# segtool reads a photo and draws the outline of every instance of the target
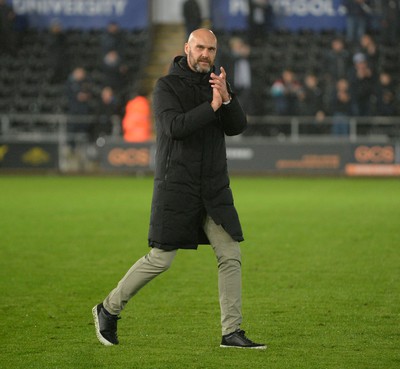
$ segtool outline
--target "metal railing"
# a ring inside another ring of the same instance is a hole
[[[0,114],[0,139],[18,141],[44,141],[64,143],[68,141],[87,141],[86,135],[81,132],[74,132],[67,128],[74,124],[78,124],[90,126],[105,118],[100,116],[92,115],[76,115],[54,114]],[[111,128],[111,137],[117,138],[121,136],[121,120],[119,116],[113,116],[110,118]]]
[[[354,142],[360,139],[374,139],[387,140],[400,138],[400,117],[383,117],[379,116],[367,117],[326,117],[318,122],[315,117],[307,116],[248,116],[248,128],[243,136],[250,138],[262,138],[276,140],[288,140],[293,141],[318,140],[322,141],[340,139],[347,139]],[[56,114],[0,114],[0,140],[25,141],[40,141],[57,142],[61,144],[72,141],[83,142],[89,140],[84,133],[71,131],[68,127],[76,123],[87,125],[96,124],[102,117],[91,115],[87,116]],[[121,118],[114,115],[111,119],[112,132],[108,139],[117,140],[121,138]],[[339,124],[343,125],[340,130],[335,130]]]
[[[395,138],[400,138],[400,117],[385,117],[381,116],[365,117],[326,117],[322,120],[318,120],[312,116],[248,116],[249,127],[245,135],[254,136],[259,136],[293,141],[310,140],[323,140],[346,139],[352,142],[355,142],[360,139],[374,139],[387,140]]]

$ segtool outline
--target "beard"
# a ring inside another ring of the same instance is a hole
[[[196,60],[193,56],[190,50],[189,53],[189,64],[193,70],[194,69],[196,72],[203,73],[208,73],[211,71],[213,64],[212,60],[209,58],[207,58],[201,57]],[[208,63],[208,66],[201,65],[200,62],[204,62]]]

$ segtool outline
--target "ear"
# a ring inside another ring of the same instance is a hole
[[[187,43],[185,43],[184,48],[185,54],[188,55],[189,55],[189,44]]]

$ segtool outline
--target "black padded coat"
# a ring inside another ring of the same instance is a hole
[[[231,103],[214,112],[210,104],[212,100],[212,90],[209,82],[211,74],[195,73],[188,67],[186,57],[178,56],[174,60],[168,75],[159,79],[154,89],[153,102],[153,110],[156,124],[157,144],[154,184],[149,234],[149,245],[166,250],[181,249],[196,249],[199,244],[210,244],[202,228],[206,214],[210,215],[216,224],[222,225],[234,240],[242,241],[243,237],[240,222],[234,205],[227,168],[225,135],[237,135],[244,131],[247,124],[246,117],[237,99],[233,93]]]

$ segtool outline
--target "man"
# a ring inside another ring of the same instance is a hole
[[[372,11],[368,0],[344,0],[343,4],[346,9],[347,13],[346,26],[346,35],[348,43],[351,44],[356,45],[359,41],[362,35],[366,33],[367,25],[370,14],[371,15]]]
[[[184,20],[187,38],[189,36],[191,32],[197,29],[201,26],[202,20],[201,11],[199,5],[196,0],[186,0],[182,5],[182,15]]]
[[[273,24],[273,8],[271,4],[270,0],[248,0],[249,11],[248,20],[249,39],[253,45],[258,44],[263,44],[267,35],[267,33],[271,31]]]
[[[0,0],[0,49],[1,53],[7,53],[13,56],[17,53],[17,36],[15,31],[16,15],[11,5],[10,5],[4,0]]]
[[[381,1],[382,15],[381,35],[384,43],[388,45],[392,45],[395,46],[398,42],[400,34],[400,0],[387,0],[385,1]]]
[[[168,269],[179,249],[196,249],[199,244],[211,244],[218,260],[219,276],[219,294],[221,313],[222,337],[221,347],[232,347],[266,349],[265,345],[252,342],[240,328],[241,320],[241,260],[239,242],[243,240],[241,226],[234,205],[227,172],[225,140],[224,135],[236,135],[242,133],[247,124],[245,116],[236,96],[228,89],[225,70],[221,67],[219,76],[215,73],[214,64],[217,48],[216,36],[208,29],[199,29],[192,32],[185,46],[186,57],[180,56],[175,58],[169,73],[157,82],[153,98],[157,135],[157,148],[154,186],[149,235],[149,244],[152,248],[149,254],[138,260],[104,301],[93,308],[97,336],[101,343],[108,345],[118,344],[117,331],[118,315],[133,296],[152,279]]]
[[[228,54],[221,59],[221,63],[230,74],[230,83],[238,98],[245,113],[251,115],[255,112],[255,106],[254,105],[255,97],[253,93],[253,80],[250,57],[251,58],[251,46],[241,38],[233,36],[229,41],[230,50]]]

